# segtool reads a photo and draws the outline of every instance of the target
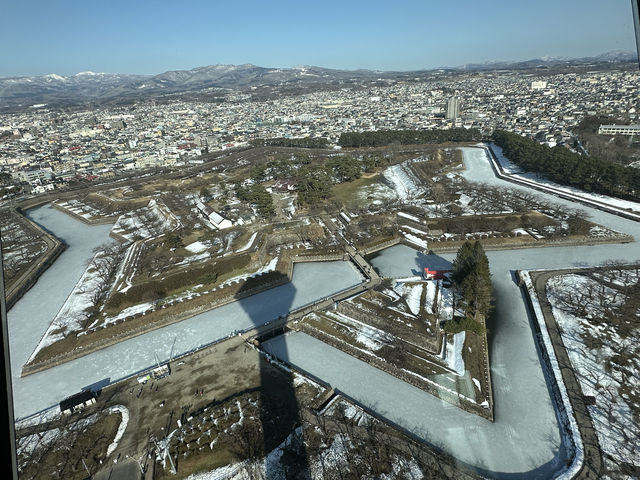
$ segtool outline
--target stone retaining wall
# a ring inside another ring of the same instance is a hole
[[[243,292],[239,292],[216,301],[178,314],[167,315],[156,321],[114,335],[94,342],[84,346],[78,346],[69,352],[25,365],[22,370],[22,376],[33,374],[75,359],[126,340],[175,323],[180,322],[194,316],[238,300],[287,283],[290,279],[284,276],[281,280],[273,281]],[[99,328],[109,330],[114,326],[142,317],[142,313]],[[149,309],[145,314],[160,310],[161,309]],[[93,328],[94,333],[98,328]]]
[[[393,365],[378,358],[367,355],[361,351],[343,342],[339,342],[333,337],[325,333],[306,324],[301,324],[300,330],[316,338],[325,343],[388,373],[433,395],[451,404],[459,407],[464,410],[492,421],[493,419],[492,409],[486,409],[460,395],[455,394],[426,381],[420,379]]]
[[[32,286],[36,283],[39,278],[55,261],[66,248],[66,245],[56,240],[56,246],[45,254],[45,258],[40,261],[37,266],[25,279],[19,286],[16,285],[12,286],[12,292],[6,296],[6,307],[7,311],[13,307]]]
[[[98,217],[94,217],[89,219],[72,211],[70,209],[60,205],[56,202],[51,202],[52,207],[86,224],[90,225],[113,224],[118,218],[105,216]]]

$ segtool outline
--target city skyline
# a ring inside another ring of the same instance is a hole
[[[14,47],[5,52],[0,76],[22,76],[50,74],[69,75],[84,71],[141,74],[156,74],[171,70],[186,70],[205,65],[250,63],[258,66],[287,68],[297,65],[316,65],[328,68],[408,71],[495,61],[520,61],[544,57],[588,57],[611,51],[636,51],[630,3],[620,0],[606,4],[594,1],[554,3],[544,0],[534,6],[498,1],[487,7],[464,1],[453,10],[444,4],[406,1],[391,8],[383,2],[352,2],[346,5],[332,1],[318,6],[303,6],[287,1],[272,6],[248,2],[239,7],[194,1],[185,6],[114,2],[100,9],[74,2],[52,4],[36,1],[27,6],[17,2],[6,3],[0,25],[0,41]]]

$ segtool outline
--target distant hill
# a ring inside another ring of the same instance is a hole
[[[299,66],[291,68],[267,68],[249,64],[237,65],[214,65],[185,70],[168,71],[157,75],[143,75],[82,72],[71,76],[49,75],[26,77],[0,77],[0,110],[15,110],[41,104],[57,107],[73,105],[89,106],[98,104],[130,102],[147,98],[158,98],[178,95],[199,94],[211,97],[222,96],[234,90],[247,90],[253,87],[268,87],[293,89],[318,88],[356,82],[371,81],[381,78],[396,79],[431,75],[436,71],[460,72],[478,70],[511,69],[522,69],[602,63],[636,61],[638,57],[634,52],[607,52],[599,56],[575,59],[550,57],[519,62],[490,62],[437,69],[403,72],[360,70],[341,70],[310,66]]]
[[[614,62],[621,62],[638,61],[638,53],[625,51],[610,51],[597,56],[576,58],[568,57],[556,57],[550,56],[522,61],[495,61],[476,64],[467,64],[454,68],[466,70],[482,70],[505,69],[521,69],[543,67],[549,67],[565,65],[575,65]]]
[[[168,71],[157,75],[136,75],[84,72],[69,76],[62,76],[54,74],[29,77],[0,77],[0,108],[20,105],[24,107],[36,104],[62,105],[69,103],[82,104],[103,103],[111,100],[155,97],[169,94],[199,91],[206,89],[217,89],[240,90],[255,86],[268,86],[324,84],[334,81],[375,79],[381,73],[365,70],[346,71],[310,66],[303,66],[291,68],[268,68],[247,64],[242,65],[218,65],[199,67],[189,70]]]

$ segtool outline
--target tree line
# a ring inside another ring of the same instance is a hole
[[[312,205],[332,197],[332,185],[339,183],[348,182],[360,178],[363,172],[369,173],[374,171],[379,167],[389,163],[390,159],[377,152],[364,154],[357,157],[340,154],[333,156],[314,158],[305,153],[297,152],[289,155],[278,155],[265,162],[253,165],[249,171],[249,176],[256,184],[260,184],[267,180],[276,180],[281,179],[294,181],[297,185],[298,197],[298,203],[304,205]],[[246,191],[249,189],[236,188],[236,193],[240,193],[239,199],[253,203],[259,196],[257,190],[261,187],[254,187],[256,191]],[[264,201],[265,207],[264,212],[269,213],[266,197],[263,195],[259,197]]]
[[[257,139],[251,140],[249,143],[253,146],[266,146],[285,147],[308,148],[329,148],[329,144],[327,139],[322,137],[308,137],[296,138],[274,137],[276,138]]]
[[[584,156],[573,152],[562,146],[549,147],[541,144],[532,139],[502,130],[496,130],[493,134],[493,142],[502,148],[505,156],[525,170],[544,174],[548,179],[560,184],[567,185],[591,192],[636,200],[640,199],[640,170],[630,167],[626,167],[614,162],[591,156]]]
[[[460,142],[479,141],[484,139],[479,129],[452,128],[445,130],[440,129],[424,130],[386,130],[359,132],[345,132],[341,134],[339,141],[339,145],[346,147],[372,147],[392,145],[434,144],[448,142]]]

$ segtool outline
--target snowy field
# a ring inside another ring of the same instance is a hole
[[[117,220],[113,227],[113,233],[118,234],[130,241],[138,239],[145,239],[152,238],[180,227],[182,222],[162,203],[152,199],[147,206],[122,215]]]
[[[362,445],[354,443],[362,440],[354,439],[349,433],[349,427],[345,427],[345,433],[336,433],[323,437],[322,443],[311,452],[307,446],[309,476],[301,477],[313,480],[322,480],[343,478],[351,473],[355,465],[360,465],[359,472],[368,470],[366,455],[372,453],[363,451]],[[218,468],[214,470],[189,476],[186,480],[249,480],[260,478],[271,480],[284,480],[291,477],[283,467],[281,460],[287,449],[301,437],[302,429],[298,427],[284,442],[267,454],[265,458],[253,461],[245,461]],[[346,419],[361,427],[380,423],[361,409],[339,397],[336,397],[322,413],[322,417],[342,419]],[[419,480],[425,478],[418,463],[408,455],[404,456],[393,455],[389,473],[374,477],[379,480]],[[320,431],[315,426],[316,434]],[[373,445],[366,445],[370,450]]]
[[[408,167],[408,161],[403,163],[391,166],[384,170],[383,175],[383,180],[394,192],[398,200],[404,203],[416,198],[424,192],[421,182],[413,174]]]
[[[631,464],[637,471],[640,467],[640,425],[637,420],[640,416],[640,380],[634,372],[640,371],[640,329],[637,322],[640,312],[636,299],[631,299],[623,292],[634,291],[637,296],[637,275],[630,275],[623,284],[610,287],[600,281],[581,275],[564,275],[551,278],[547,284],[547,295],[553,309],[554,316],[561,329],[563,341],[581,386],[583,395],[594,398],[595,404],[588,406],[604,456],[609,478],[627,478],[622,474],[625,464]]]

